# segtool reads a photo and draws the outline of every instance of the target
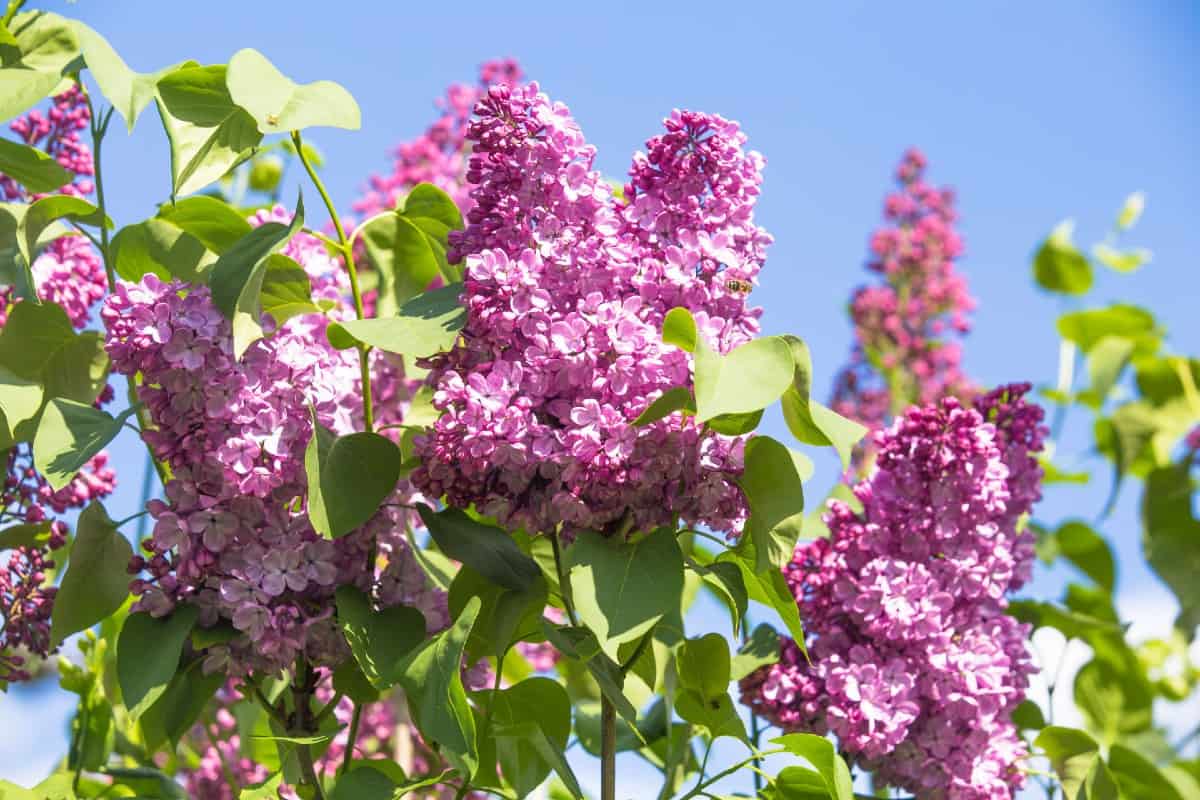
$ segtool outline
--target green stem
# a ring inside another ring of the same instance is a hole
[[[567,615],[573,626],[579,626],[572,599],[569,585],[563,563],[560,545],[557,534],[551,534],[552,549],[556,567],[556,571],[559,581],[561,594]]]
[[[786,748],[780,748],[764,752],[756,750],[753,755],[725,769],[706,781],[700,782],[679,800],[688,800],[693,797],[704,794],[704,790],[710,786],[736,772],[756,760],[780,753],[787,752]]]
[[[305,736],[311,735],[316,732],[316,726],[311,710],[311,700],[315,684],[311,671],[304,655],[297,657],[296,674],[293,680],[294,722],[293,730]],[[310,744],[299,744],[296,748],[297,757],[300,766],[303,783],[313,786],[315,800],[326,800],[322,784],[316,772]],[[353,740],[347,744],[347,752],[353,751]]]
[[[302,139],[299,131],[293,131],[291,135],[299,159],[324,202],[336,231],[341,252],[348,272],[356,315],[359,320],[364,319],[366,315],[351,243],[346,234],[338,213],[324,185],[306,156],[304,152]],[[361,374],[364,422],[364,427],[367,432],[372,432],[374,420],[369,365],[369,348],[360,342],[357,348],[359,353]]]
[[[84,94],[89,111],[92,140],[93,180],[98,208],[101,214],[99,250],[106,273],[108,289],[113,292],[117,278],[114,265],[110,256],[110,240],[107,223],[108,219],[105,199],[102,166],[102,144],[114,109],[110,107],[98,123],[90,94],[85,89]],[[126,375],[127,399],[130,406],[136,409],[136,415],[142,432],[154,427],[145,408],[137,397],[136,375]],[[162,484],[166,485],[169,479],[166,466],[155,457],[148,444],[146,446]]]
[[[615,800],[616,794],[616,713],[613,705],[606,695],[601,694],[601,800]]]
[[[26,0],[9,0],[6,12],[2,20],[3,25],[7,27],[24,4]]]
[[[347,747],[341,764],[338,773],[339,777],[346,774],[353,759],[353,755],[361,721],[362,709],[362,703],[356,703],[349,728],[348,732]]]

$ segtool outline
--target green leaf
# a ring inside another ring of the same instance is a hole
[[[1107,307],[1066,313],[1060,316],[1057,322],[1057,329],[1063,338],[1076,343],[1084,353],[1089,353],[1104,337],[1117,337],[1133,340],[1136,355],[1148,355],[1157,350],[1162,333],[1151,313],[1141,307],[1125,304],[1114,304]]]
[[[172,195],[190,194],[205,187],[251,156],[262,138],[253,117],[234,103],[226,86],[226,66],[203,66],[189,63],[166,74],[157,84],[156,105],[170,144]]]
[[[668,311],[664,318],[662,335],[664,343],[676,346],[688,352],[695,352],[699,339],[697,326],[693,317],[689,310],[680,306]]]
[[[40,194],[50,192],[71,181],[74,176],[48,154],[39,149],[0,138],[0,172],[20,183],[30,194]]]
[[[53,303],[19,303],[11,309],[6,323],[0,331],[0,363],[15,375],[28,380],[40,381],[44,367],[58,350],[73,341],[76,335],[69,318],[61,307]]]
[[[703,566],[689,563],[689,567],[699,574],[707,587],[720,599],[724,602],[730,613],[732,629],[735,637],[739,634],[741,623],[747,611],[748,601],[747,589],[740,570],[734,564],[719,562]]]
[[[462,284],[453,284],[424,293],[410,300],[401,307],[396,317],[350,320],[331,325],[329,335],[331,344],[341,349],[360,343],[383,350],[415,358],[427,357],[451,349],[467,319],[466,310],[459,303]]]
[[[1116,221],[1117,228],[1121,230],[1128,230],[1136,223],[1144,211],[1145,201],[1145,193],[1136,190],[1127,197],[1120,211]]]
[[[810,764],[821,777],[832,800],[854,800],[852,780],[849,770],[843,759],[837,755],[832,742],[825,738],[814,734],[800,733],[792,733],[771,740],[771,742],[785,748],[792,754],[802,758]]]
[[[196,285],[205,285],[217,258],[200,240],[163,219],[153,218],[121,229],[111,242],[110,251],[115,270],[119,276],[128,281],[137,281],[151,272],[164,280],[177,278]]]
[[[355,130],[361,126],[361,114],[353,97],[340,85],[327,80],[300,85],[285,76],[258,51],[251,49],[239,50],[230,60],[227,77],[228,91],[234,102],[253,117],[262,134],[301,130],[315,125]]]
[[[756,411],[736,414],[725,414],[715,417],[708,422],[708,427],[713,431],[720,434],[730,436],[740,436],[753,432],[758,426],[765,412],[761,409]]]
[[[1115,569],[1111,551],[1104,539],[1084,522],[1077,520],[1071,520],[1062,524],[1054,533],[1058,551],[1085,574],[1107,591],[1112,592],[1115,585]]]
[[[1121,337],[1103,336],[1092,348],[1087,357],[1087,367],[1090,383],[1089,388],[1078,396],[1080,400],[1095,409],[1101,409],[1133,353],[1137,342]]]
[[[745,413],[763,409],[779,399],[792,383],[794,365],[789,344],[781,337],[765,337],[747,342],[725,355],[719,354],[702,342],[698,342],[695,358],[695,392],[698,421],[705,422],[720,415]]]
[[[78,56],[79,48],[71,22],[56,14],[39,11],[30,11],[16,15],[7,26],[11,36],[6,46],[0,46],[0,120],[7,120],[18,116],[50,95],[62,82],[66,68]]]
[[[1152,762],[1133,750],[1121,744],[1113,744],[1109,754],[1109,767],[1119,786],[1121,797],[1128,800],[1192,800],[1183,796],[1176,787]]]
[[[416,724],[424,739],[438,744],[451,765],[465,775],[473,774],[477,765],[474,719],[461,680],[461,662],[466,643],[480,608],[480,602],[473,598],[450,627],[424,643],[401,663],[399,674]]]
[[[479,598],[482,605],[467,645],[467,662],[474,662],[486,656],[501,660],[511,646],[521,640],[542,638],[542,615],[548,599],[547,585],[540,575],[525,589],[506,589],[486,579],[469,566],[463,566],[455,577],[448,594],[448,603],[451,616],[456,617],[472,598]]]
[[[552,770],[557,770],[564,781],[575,784],[574,790],[578,791],[577,783],[563,756],[571,730],[571,702],[565,690],[555,680],[533,676],[497,693],[479,693],[476,698],[489,705],[499,764],[505,779],[514,789],[518,797],[525,797],[540,785]]]
[[[1076,675],[1073,688],[1075,702],[1087,721],[1089,729],[1097,735],[1106,746],[1118,741],[1127,741],[1131,735],[1148,730],[1152,723],[1153,690],[1132,653],[1120,662],[1098,657],[1084,665]]]
[[[402,211],[403,215],[420,226],[427,227],[429,222],[435,222],[448,230],[464,229],[464,222],[458,206],[444,190],[430,183],[420,183],[413,188],[404,199]]]
[[[398,606],[376,610],[372,609],[370,599],[362,592],[350,585],[337,588],[336,597],[338,620],[356,661],[371,684],[378,689],[386,689],[397,681],[395,670],[402,660],[426,637],[426,622],[420,610],[406,606]]]
[[[570,588],[580,621],[594,632],[604,651],[615,658],[618,645],[641,638],[661,619],[679,609],[684,586],[682,555],[672,529],[660,528],[638,541],[626,542],[617,537],[607,538],[593,532],[582,532],[567,550],[566,557]]]
[[[1111,774],[1100,757],[1098,744],[1089,736],[1080,730],[1056,726],[1050,726],[1043,729],[1033,743],[1045,752],[1055,772],[1059,777],[1065,800],[1118,800],[1117,787]]]
[[[812,463],[801,454],[791,450],[770,437],[755,436],[745,446],[745,469],[738,482],[747,500],[750,513],[739,547],[752,546],[754,551],[754,572],[759,573],[772,568],[778,569],[791,560],[804,518],[803,481],[812,475]]]
[[[381,692],[368,680],[355,658],[347,659],[333,671],[332,681],[335,692],[339,692],[345,695],[358,704],[372,703],[380,700]]]
[[[394,442],[376,433],[359,432],[337,437],[318,423],[314,414],[312,418],[314,433],[305,450],[305,468],[308,481],[308,514],[315,531],[328,538],[339,538],[362,526],[377,513],[382,503],[394,490],[399,479],[402,457]]]
[[[618,714],[632,726],[636,726],[638,719],[637,711],[624,693],[625,676],[618,665],[602,650],[595,634],[586,628],[567,626],[556,626],[543,619],[543,630],[547,639],[553,646],[570,659],[584,663],[603,695],[612,703]]]
[[[716,698],[727,694],[731,676],[731,661],[728,642],[720,634],[710,633],[698,638],[688,639],[678,645],[676,656],[676,666],[680,687],[686,690],[694,690],[705,700]]]
[[[1177,625],[1190,632],[1200,621],[1200,583],[1196,580],[1200,572],[1200,522],[1193,514],[1193,487],[1187,461],[1179,464],[1153,469],[1147,477],[1141,507],[1143,530],[1142,544],[1146,560],[1158,575],[1174,592],[1182,607]]]
[[[516,590],[526,590],[541,573],[536,563],[518,547],[509,534],[497,527],[475,521],[459,509],[449,508],[436,513],[425,504],[418,504],[418,511],[424,523],[443,554],[470,567],[497,585]]]
[[[57,491],[68,485],[83,466],[103,449],[120,431],[126,420],[135,412],[136,408],[127,408],[115,417],[90,405],[62,398],[53,398],[44,407],[34,436],[33,447],[35,466],[50,486]]]
[[[148,767],[140,767],[130,768],[105,766],[102,773],[112,778],[114,785],[128,788],[136,793],[137,797],[156,798],[163,800],[190,800],[181,785],[170,776],[156,769]]]
[[[693,405],[691,390],[686,387],[674,387],[667,390],[650,404],[633,422],[634,426],[641,427],[665,418],[676,411],[687,409]]]
[[[117,611],[128,597],[130,577],[126,571],[133,553],[130,544],[120,533],[100,502],[93,502],[80,514],[68,567],[56,596],[51,619],[51,643],[56,645],[72,634],[90,627]]]
[[[1121,273],[1129,273],[1137,270],[1152,260],[1152,252],[1143,248],[1136,248],[1129,250],[1119,250],[1105,243],[1099,243],[1093,247],[1092,254],[1099,261],[1114,271]]]
[[[727,693],[711,698],[703,698],[698,691],[686,689],[680,692],[675,703],[676,711],[682,719],[707,729],[711,738],[715,739],[724,736],[735,738],[748,742],[744,724]]]
[[[229,679],[221,670],[206,675],[200,667],[201,660],[192,662],[186,670],[179,671],[171,680],[162,696],[144,712],[139,721],[147,747],[152,753],[168,741],[174,746],[189,732],[219,687]]]
[[[184,643],[188,638],[199,614],[198,607],[191,605],[179,605],[168,617],[156,618],[145,612],[131,614],[122,626],[117,645],[117,675],[124,702],[131,716],[136,719],[162,696],[178,669]]]
[[[104,337],[99,331],[86,331],[73,337],[53,353],[43,368],[42,381],[46,398],[59,397],[91,405],[107,385],[110,362],[104,346]]]
[[[277,800],[280,786],[283,779],[282,773],[277,773],[272,777],[261,783],[246,787],[242,790],[238,796],[238,800]]]
[[[232,322],[235,358],[240,359],[248,346],[263,335],[261,324],[262,309],[260,295],[267,270],[269,257],[280,249],[302,228],[304,220],[303,200],[301,195],[291,222],[286,226],[280,223],[268,222],[252,230],[221,255],[212,267],[208,281],[214,303],[224,316]]]
[[[33,436],[34,422],[43,402],[43,388],[36,382],[27,380],[13,373],[4,367],[0,367],[0,448],[7,449],[17,442],[27,440]]]
[[[759,624],[731,661],[731,680],[739,681],[762,667],[778,662],[780,655],[780,637],[772,627],[766,624]]]
[[[0,530],[0,552],[9,549],[24,547],[42,547],[49,541],[51,524],[48,520],[42,522],[13,525]]]
[[[132,133],[137,119],[143,110],[155,98],[156,85],[161,78],[181,65],[176,64],[151,73],[139,73],[131,69],[100,34],[81,22],[74,21],[74,29],[86,64],[102,93],[126,122],[128,132]]]
[[[828,800],[832,796],[824,778],[816,771],[804,767],[790,766],[781,770],[776,777],[773,785],[765,796],[770,800]]]
[[[1012,720],[1020,730],[1034,730],[1039,731],[1047,726],[1042,710],[1034,701],[1027,699],[1022,701],[1012,713]]]
[[[854,446],[863,438],[867,431],[865,427],[836,413],[827,407],[811,399],[812,362],[808,345],[796,336],[784,336],[791,350],[795,368],[791,385],[780,400],[785,421],[793,435],[799,442],[819,446],[833,446],[838,453],[844,470],[849,468]]]
[[[730,550],[718,556],[718,563],[732,563],[741,570],[749,598],[776,611],[791,636],[803,650],[805,638],[798,607],[785,578],[778,568],[772,567],[760,573],[756,573],[753,568],[753,562],[737,552]]]
[[[206,195],[199,195],[164,204],[158,210],[158,217],[194,236],[207,248],[220,255],[230,249],[243,237],[254,230],[243,214],[219,198]]]
[[[329,796],[330,800],[391,800],[404,796],[396,792],[397,784],[381,771],[370,766],[357,766],[338,778]]]
[[[1034,277],[1041,287],[1051,291],[1074,295],[1084,294],[1090,289],[1093,281],[1092,268],[1086,257],[1071,242],[1075,222],[1068,220],[1057,225],[1040,247],[1034,258]]]
[[[98,208],[86,201],[70,195],[52,195],[38,200],[31,204],[25,214],[18,223],[17,236],[18,249],[28,264],[33,263],[43,232],[59,219],[68,219],[82,225],[111,227],[112,223]]]
[[[321,313],[321,309],[312,301],[310,280],[306,271],[294,259],[279,253],[273,253],[267,259],[265,272],[260,292],[260,302],[263,311],[272,316],[277,325],[281,325],[294,316],[312,313]]]

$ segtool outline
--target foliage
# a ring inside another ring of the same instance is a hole
[[[31,790],[0,781],[0,797],[289,798],[480,797],[585,796],[575,745],[600,759],[601,800],[615,798],[615,753],[627,750],[662,772],[661,798],[716,797],[735,774],[761,798],[855,798],[853,768],[905,788],[982,798],[986,786],[1018,787],[1029,773],[1072,798],[1200,797],[1196,765],[1166,741],[1159,706],[1193,697],[1199,673],[1185,657],[1200,617],[1194,481],[1200,441],[1200,360],[1172,352],[1152,312],[1131,305],[1073,308],[1057,320],[1063,359],[1049,431],[1015,386],[978,392],[938,335],[947,319],[961,333],[972,302],[953,266],[959,252],[951,194],[923,183],[924,157],[907,153],[871,262],[886,286],[855,294],[858,343],[829,406],[812,397],[815,365],[800,336],[759,336],[759,311],[748,304],[771,237],[752,220],[763,165],[736,124],[715,115],[676,111],[632,163],[628,185],[614,193],[576,123],[506,61],[484,65],[479,86],[457,88],[426,137],[401,149],[395,173],[345,217],[327,193],[311,129],[360,127],[358,102],[337,82],[296,82],[251,48],[210,66],[186,60],[144,73],[131,69],[97,30],[14,0],[0,22],[0,111],[21,141],[0,140],[0,323],[0,434],[10,470],[0,542],[10,567],[1,575],[0,689],[56,669],[61,689],[78,697],[67,754],[56,773]],[[1180,601],[1174,637],[1131,642],[1113,605],[1119,574],[1102,519],[1041,520],[1032,504],[1044,483],[1089,480],[1052,449],[1067,411],[1089,415],[1115,498],[1127,481],[1141,483],[1144,557]],[[904,638],[956,660],[968,627],[1009,647],[980,716],[1002,734],[980,744],[996,774],[951,782],[954,765],[904,770],[900,754],[966,733],[959,696],[915,710],[916,682],[895,664]],[[105,203],[104,144],[114,112],[132,129],[153,102],[170,152],[151,217],[113,221]],[[1061,223],[1032,256],[1041,288],[1086,302],[1097,266],[1132,274],[1151,257],[1121,244],[1146,202],[1134,194],[1089,256]],[[1023,701],[1027,630],[1046,626],[1092,648],[1071,689],[1087,730],[1050,725],[1051,711]],[[159,485],[133,517],[114,521],[101,502],[114,485],[104,449],[125,429],[139,435]],[[1026,579],[1036,537],[1036,555],[1080,574],[1060,603],[1004,597]],[[807,449],[827,446],[847,472],[825,517],[804,495],[816,469]],[[730,634],[699,631],[689,609],[703,591],[729,610]],[[777,403],[794,443],[756,431]],[[708,764],[721,737],[746,753],[720,769]],[[294,167],[305,186],[289,210],[278,202]],[[303,199],[319,198],[332,229],[314,229]],[[154,526],[133,548],[124,526],[145,514]],[[921,620],[896,622],[901,600],[921,607]],[[889,540],[905,523],[930,541]],[[930,300],[906,318],[896,298]],[[750,710],[738,709],[729,688],[736,679]],[[898,751],[908,724],[921,730]]]

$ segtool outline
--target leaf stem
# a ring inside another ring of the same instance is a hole
[[[704,794],[705,789],[756,760],[780,753],[787,752],[786,748],[778,748],[770,751],[759,751],[755,750],[753,755],[734,764],[705,781],[699,783],[679,800],[689,800],[689,798]]]
[[[338,776],[340,777],[346,774],[352,761],[361,721],[363,703],[356,703],[351,720],[348,732],[347,747],[341,764],[338,771]]]
[[[6,27],[10,24],[12,20],[22,7],[27,0],[9,0],[6,12],[3,18],[0,22]]]
[[[353,251],[353,246],[347,236],[336,208],[331,199],[326,188],[305,154],[301,135],[299,131],[292,131],[291,137],[299,159],[324,202],[338,236],[339,248],[345,262],[350,282],[356,316],[360,321],[366,317]],[[372,433],[374,421],[369,363],[369,347],[360,343],[356,346],[359,352],[361,376],[364,423],[364,430]]]
[[[607,696],[601,693],[601,800],[615,800],[616,794],[616,714],[614,706]]]

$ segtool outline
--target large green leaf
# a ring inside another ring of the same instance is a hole
[[[28,264],[32,264],[45,231],[58,220],[67,219],[82,225],[111,227],[112,223],[97,207],[80,198],[68,195],[53,195],[39,199],[31,204],[18,225],[17,236],[17,247]]]
[[[690,408],[694,413],[694,407],[691,390],[686,387],[674,387],[667,390],[650,404],[633,422],[634,426],[644,426],[662,419],[677,411]]]
[[[759,624],[745,641],[731,661],[731,680],[739,681],[762,667],[779,662],[780,653],[780,638],[778,633],[767,624]]]
[[[21,114],[48,96],[62,83],[66,68],[79,54],[78,44],[71,22],[56,14],[40,11],[30,11],[15,15],[7,27],[13,38],[8,45],[0,48],[0,120],[8,120]]]
[[[749,598],[775,611],[796,643],[803,649],[805,638],[798,607],[785,578],[779,568],[771,567],[761,572],[755,572],[753,561],[747,558],[747,554],[730,551],[723,552],[718,558],[717,563],[729,563],[738,567],[742,574]]]
[[[793,435],[801,442],[819,446],[833,446],[841,459],[843,469],[848,469],[854,446],[866,433],[867,429],[858,423],[843,417],[827,407],[811,399],[812,366],[810,353],[806,343],[794,336],[784,336],[791,349],[794,367],[792,384],[780,399],[785,421]]]
[[[476,521],[459,509],[448,508],[436,513],[425,504],[418,504],[419,515],[443,554],[472,568],[481,575],[499,586],[518,591],[527,589],[541,573],[535,561],[519,548],[511,536],[500,528]]]
[[[1071,241],[1074,228],[1074,221],[1068,220],[1057,225],[1035,254],[1033,268],[1036,282],[1046,290],[1073,295],[1085,294],[1091,287],[1093,278],[1091,264]]]
[[[1111,592],[1115,585],[1115,568],[1111,551],[1104,539],[1085,523],[1079,520],[1067,520],[1054,533],[1055,544],[1059,554],[1066,558],[1100,586]]]
[[[1034,743],[1044,751],[1060,781],[1065,800],[1118,800],[1117,786],[1111,774],[1101,758],[1098,744],[1082,730],[1049,725],[1040,732]]]
[[[396,682],[396,669],[402,660],[425,638],[426,622],[420,610],[406,606],[398,606],[376,610],[372,609],[370,600],[362,591],[350,586],[338,587],[336,594],[338,621],[351,648],[354,658],[371,684],[378,689],[386,689]]]
[[[1131,748],[1121,744],[1114,744],[1109,753],[1109,767],[1120,789],[1122,800],[1195,800],[1195,795],[1186,798],[1177,786],[1151,761]]]
[[[726,694],[731,677],[731,660],[728,643],[720,634],[711,633],[700,637],[685,640],[678,645],[676,656],[676,666],[680,688],[695,690],[704,699],[715,698]]]
[[[0,172],[12,178],[22,185],[28,192],[38,194],[52,191],[69,182],[74,177],[53,158],[42,150],[5,139],[0,137]]]
[[[187,669],[176,673],[161,696],[143,713],[139,721],[147,747],[152,753],[168,741],[174,746],[190,731],[219,687],[229,679],[223,671],[217,671],[207,674],[201,669],[202,660],[192,661]]]
[[[745,552],[752,546],[754,555],[754,572],[759,573],[771,568],[779,569],[792,558],[804,519],[803,481],[812,476],[812,464],[805,456],[786,447],[770,437],[755,436],[745,446],[745,469],[738,482],[747,500],[751,512],[738,548]]]
[[[745,726],[728,694],[706,698],[695,690],[683,689],[676,698],[675,705],[676,711],[682,719],[706,729],[712,739],[726,736],[748,742]]]
[[[25,441],[32,437],[34,429],[34,421],[43,401],[43,389],[37,382],[25,379],[0,366],[0,448],[6,449],[19,441]]]
[[[233,247],[241,238],[250,233],[253,228],[242,213],[221,199],[207,195],[198,195],[163,204],[159,209],[157,216],[185,231],[193,236],[214,253],[221,254]]]
[[[664,343],[673,345],[689,352],[695,352],[699,341],[697,326],[693,316],[686,308],[676,307],[669,310],[664,317],[662,336]]]
[[[1187,462],[1155,469],[1148,474],[1142,500],[1143,550],[1150,565],[1176,595],[1181,607],[1178,624],[1181,629],[1191,631],[1200,621],[1200,584],[1197,580],[1200,571],[1200,522],[1194,515],[1193,487]]]
[[[619,715],[634,727],[638,721],[637,711],[624,693],[625,677],[617,663],[602,650],[595,634],[586,628],[569,626],[556,626],[543,619],[543,631],[551,644],[567,657],[584,664],[602,693],[613,705]]]
[[[394,490],[399,479],[402,459],[399,449],[394,442],[376,433],[360,432],[336,437],[317,422],[314,414],[313,421],[314,433],[305,451],[305,467],[308,480],[308,514],[315,530],[326,538],[339,538],[360,527],[376,514],[382,503]]]
[[[1076,704],[1087,721],[1089,730],[1096,734],[1105,746],[1150,729],[1152,722],[1153,689],[1133,654],[1124,659],[1096,658],[1084,665],[1075,676],[1073,693]]]
[[[104,337],[99,331],[86,331],[73,337],[51,355],[43,368],[41,379],[46,398],[59,397],[91,405],[107,385],[110,363],[104,344]]]
[[[40,382],[44,368],[58,350],[75,340],[76,334],[69,318],[61,307],[53,303],[35,303],[28,302],[15,305],[11,310],[6,323],[0,331],[0,363],[12,373],[22,378]]]
[[[561,755],[566,747],[571,727],[571,702],[564,688],[550,678],[532,677],[496,693],[478,693],[476,698],[490,708],[491,722],[496,739],[496,749],[500,767],[505,779],[514,789],[518,797],[525,797],[540,785],[552,770],[564,768],[565,760]],[[560,755],[555,758],[546,752],[546,745]],[[575,781],[567,766],[565,781]],[[545,742],[538,742],[544,736]]]
[[[821,777],[832,800],[854,800],[852,778],[845,762],[837,753],[833,744],[830,740],[818,735],[805,733],[792,733],[771,740],[773,744],[781,745],[790,753],[804,759],[812,766]]]
[[[415,358],[425,357],[450,350],[467,320],[466,309],[459,304],[462,284],[452,284],[425,293],[411,299],[402,306],[394,317],[349,320],[331,325],[328,334],[332,346],[343,349],[360,343],[383,350]]]
[[[27,523],[9,526],[0,531],[0,552],[9,549],[24,547],[41,547],[46,545],[50,538],[51,523],[47,521],[36,523]]]
[[[618,537],[606,538],[594,532],[581,532],[566,552],[569,584],[580,621],[594,632],[604,651],[615,658],[619,644],[635,640],[648,633],[659,620],[679,609],[684,586],[682,555],[672,529],[660,528],[640,540],[629,542]]]
[[[125,705],[135,720],[162,695],[178,670],[184,643],[188,638],[199,614],[198,607],[191,605],[179,605],[168,617],[156,618],[145,612],[131,614],[123,624],[117,645],[117,675]]]
[[[137,281],[151,272],[164,280],[176,278],[198,285],[206,284],[213,266],[217,261],[217,256],[195,237],[165,220],[156,217],[121,229],[112,240],[110,253],[117,275],[128,281]]]
[[[274,222],[267,222],[242,237],[213,264],[208,280],[214,303],[224,316],[232,321],[235,356],[240,359],[248,346],[263,335],[261,324],[262,309],[260,295],[270,256],[278,251],[302,228],[304,220],[303,200],[300,196],[292,219],[288,225]]]
[[[38,471],[56,492],[69,484],[76,474],[118,434],[127,419],[135,412],[136,408],[127,408],[115,417],[90,405],[63,398],[53,398],[44,406],[33,440],[34,461]]]
[[[404,660],[399,667],[400,681],[404,689],[415,721],[425,740],[437,743],[446,759],[465,776],[473,774],[478,763],[475,740],[475,723],[461,679],[461,662],[466,643],[480,608],[479,600],[473,598],[450,627],[426,642]]]
[[[448,594],[448,606],[452,617],[456,617],[472,598],[479,598],[482,605],[467,647],[467,658],[470,663],[484,657],[502,659],[512,645],[521,640],[542,638],[542,615],[548,599],[547,585],[540,575],[525,589],[507,589],[488,580],[469,566],[464,565],[456,575]]]
[[[157,83],[156,103],[170,144],[172,195],[190,194],[203,188],[252,155],[262,138],[251,115],[234,103],[226,86],[226,69],[225,65],[201,66],[191,62],[164,75]]]
[[[139,73],[131,69],[110,45],[104,37],[83,23],[74,20],[74,29],[87,66],[101,91],[126,123],[128,131],[132,132],[138,116],[155,97],[156,85],[161,78],[181,65],[176,64],[151,73]]]
[[[328,80],[299,85],[285,76],[258,51],[244,48],[233,55],[228,65],[227,86],[233,101],[252,116],[262,134],[294,131],[316,126],[327,126],[354,130],[361,126],[361,116],[357,103],[343,87]]]
[[[725,355],[719,354],[702,341],[698,341],[695,356],[695,393],[698,421],[705,422],[720,415],[749,413],[765,408],[780,398],[792,383],[794,364],[789,343],[781,337],[765,337],[747,342]]]
[[[294,316],[313,313],[321,313],[322,309],[312,301],[311,284],[308,274],[300,264],[288,256],[278,253],[273,253],[268,258],[260,292],[260,302],[263,312],[270,315],[279,326]]]
[[[120,533],[100,502],[93,502],[80,514],[68,567],[56,596],[51,619],[50,641],[56,645],[72,634],[90,627],[117,611],[128,597],[130,577],[127,570],[133,552],[130,544]]]
[[[1162,332],[1153,315],[1143,308],[1128,304],[1114,304],[1104,308],[1090,309],[1065,313],[1059,317],[1056,324],[1059,334],[1064,338],[1077,344],[1084,353],[1088,353],[1106,337],[1117,337],[1133,341],[1137,355],[1149,355],[1157,349]]]

